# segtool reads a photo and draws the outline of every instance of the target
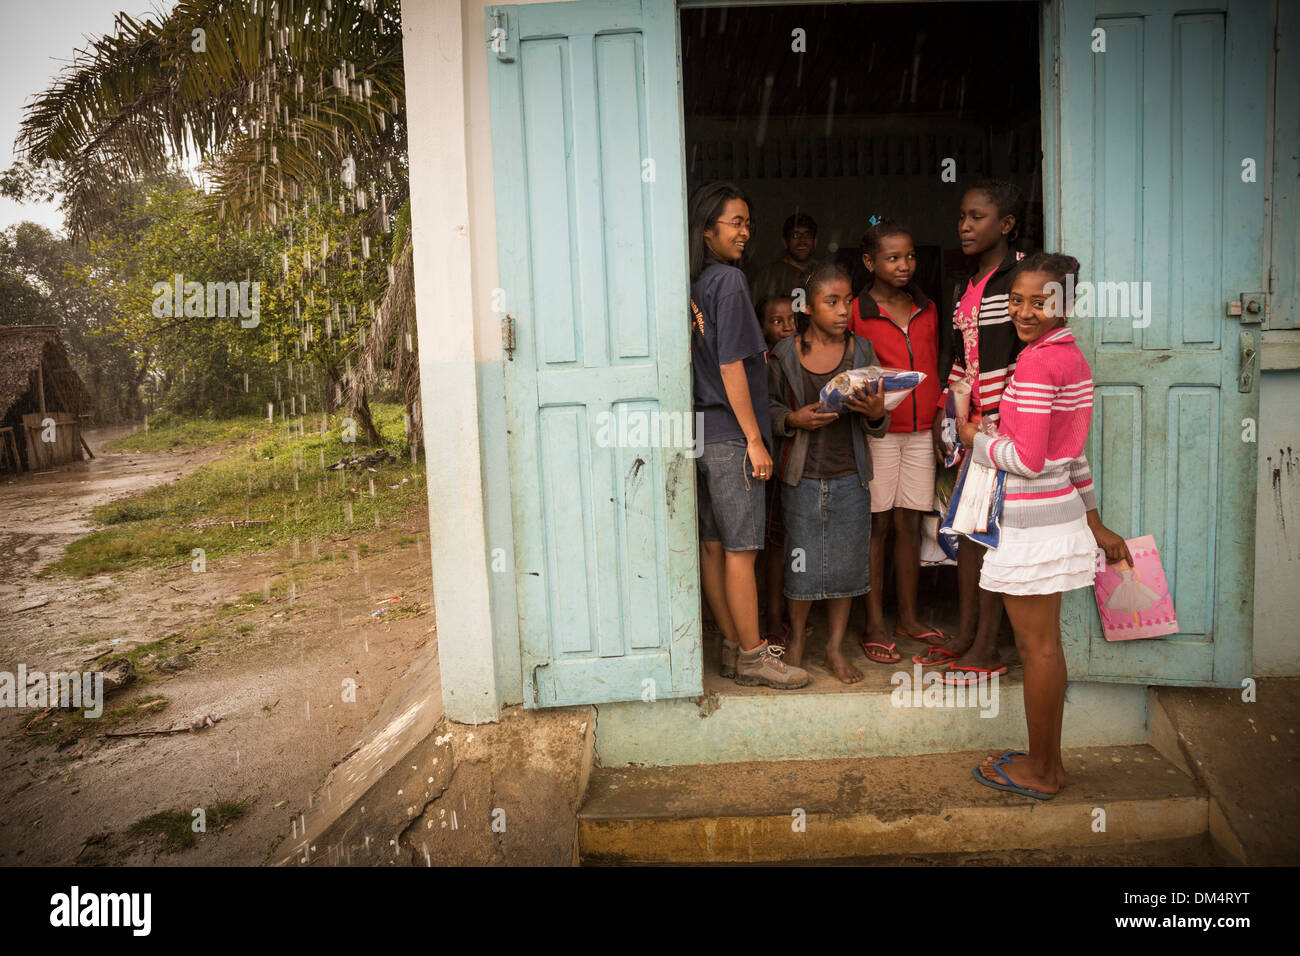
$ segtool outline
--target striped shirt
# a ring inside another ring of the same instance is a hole
[[[966,346],[960,311],[963,283],[954,291],[953,322],[950,331],[953,356],[953,364],[947,378],[948,387],[971,374],[978,377],[972,397],[972,407],[980,408],[981,416],[997,423],[1004,386],[1015,367],[1021,345],[1009,315],[1008,300],[1016,265],[1025,254],[1013,251],[984,281],[977,314],[974,319],[975,354],[970,355]],[[946,392],[939,398],[939,408],[943,409]]]
[[[1002,521],[1005,526],[1019,528],[1040,527],[1072,521],[1097,507],[1090,469],[1084,452],[1093,407],[1093,383],[1089,367],[1069,328],[1061,327],[1033,342],[1022,351],[1001,398],[998,435],[976,434],[973,451],[975,461],[1007,472]]]

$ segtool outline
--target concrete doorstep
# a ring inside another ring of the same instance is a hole
[[[863,759],[765,762],[673,767],[595,769],[579,817],[579,851],[583,864],[682,864],[862,860],[903,855],[941,855],[1076,848],[1104,850],[1118,846],[1204,838],[1210,830],[1210,800],[1200,785],[1149,745],[1068,749],[1063,758],[1069,776],[1065,787],[1053,800],[1043,801],[986,788],[973,781],[970,770],[985,757],[985,751]]]

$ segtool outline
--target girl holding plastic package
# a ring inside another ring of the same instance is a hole
[[[1070,256],[1040,253],[1025,258],[1016,269],[1008,299],[1008,312],[1023,349],[1001,399],[1001,412],[996,430],[970,421],[959,428],[960,439],[979,464],[1007,472],[999,548],[985,552],[980,577],[980,589],[1001,595],[1024,667],[1024,696],[1030,752],[1007,751],[972,769],[975,779],[987,786],[1041,799],[1050,799],[1066,781],[1061,758],[1061,733],[1067,674],[1060,633],[1061,594],[1094,583],[1096,548],[1104,549],[1109,559],[1133,561],[1123,538],[1100,524],[1088,462],[1083,452],[1092,416],[1093,384],[1090,369],[1066,322],[1070,303],[1063,300],[1068,278],[1077,274],[1078,262]]]
[[[864,675],[846,659],[843,648],[853,598],[868,592],[870,585],[869,555],[871,455],[866,436],[885,436],[890,420],[879,385],[863,387],[844,400],[847,411],[840,414],[818,411],[820,391],[840,372],[878,364],[870,342],[849,331],[851,286],[849,275],[837,265],[817,269],[805,282],[806,313],[800,332],[777,343],[768,364],[768,387],[773,434],[784,439],[778,463],[785,528],[785,595],[789,601],[791,624],[786,656],[792,666],[802,662],[807,618],[813,601],[828,600],[829,633],[824,664],[842,683],[857,683]],[[886,663],[900,658],[883,647],[865,646],[864,653]]]
[[[869,440],[874,473],[870,486],[871,509],[870,572],[873,580],[883,581],[887,533],[892,525],[894,533],[893,555],[897,586],[898,618],[891,638],[943,642],[944,633],[921,623],[917,612],[921,517],[933,509],[936,462],[931,447],[931,412],[940,393],[938,370],[939,326],[937,308],[914,282],[916,256],[912,236],[902,224],[888,218],[873,222],[862,239],[861,256],[870,278],[852,307],[850,330],[870,341],[882,366],[921,372],[927,377],[892,413],[889,434]],[[867,596],[868,642],[881,647],[887,639],[881,588],[874,588]],[[958,655],[931,647],[924,658],[914,657],[919,664],[945,663]]]

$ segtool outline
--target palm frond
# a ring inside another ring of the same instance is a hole
[[[49,157],[66,165],[70,214],[74,235],[92,226],[115,185],[173,163],[199,159],[211,170],[211,211],[252,227],[274,222],[307,184],[341,180],[344,160],[353,157],[359,186],[393,171],[405,149],[404,86],[399,5],[396,0],[181,0],[165,18],[139,20],[119,14],[112,35],[93,41],[55,81],[26,107],[18,148],[37,163]]]

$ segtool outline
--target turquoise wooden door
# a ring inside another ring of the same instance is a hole
[[[500,278],[514,341],[505,368],[519,623],[527,707],[700,695],[702,689],[694,475],[690,446],[691,399],[684,184],[676,18],[672,0],[579,0],[487,8],[487,26]]]
[[[1065,624],[1071,677],[1094,680],[1235,686],[1250,672],[1257,448],[1251,427],[1259,408],[1259,375],[1242,348],[1259,344],[1259,326],[1232,315],[1229,305],[1263,289],[1264,173],[1267,163],[1267,66],[1272,41],[1267,0],[1211,0],[1189,12],[1180,0],[1066,0],[1059,10],[1061,247],[1081,259],[1085,280],[1150,283],[1149,312],[1115,316],[1119,301],[1108,302],[1105,316],[1074,319],[1097,385],[1090,449],[1104,522],[1124,535],[1154,534],[1171,585],[1182,633],[1163,639],[1106,643],[1090,590],[1073,595]]]

